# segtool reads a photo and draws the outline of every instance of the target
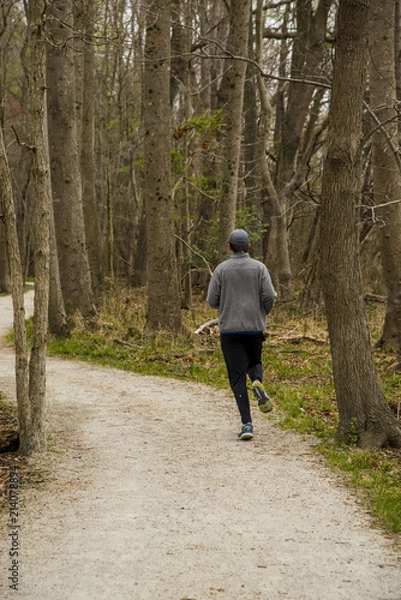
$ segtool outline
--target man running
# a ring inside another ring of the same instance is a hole
[[[240,413],[242,424],[238,439],[248,440],[253,438],[253,427],[249,400],[246,383],[248,374],[252,383],[252,390],[257,399],[259,408],[265,414],[273,409],[272,403],[263,386],[262,347],[267,316],[272,309],[277,296],[267,268],[263,263],[254,259],[249,256],[250,241],[247,232],[242,229],[236,229],[229,235],[228,246],[231,257],[218,265],[213,274],[208,288],[207,301],[210,306],[219,310],[219,326],[221,346],[227,369],[229,381]]]

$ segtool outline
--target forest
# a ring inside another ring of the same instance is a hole
[[[18,317],[22,301],[22,282],[31,277],[36,281],[35,318],[29,375],[33,380],[44,371],[47,332],[60,337],[69,335],[69,315],[80,313],[83,319],[95,319],[98,303],[118,283],[142,290],[147,300],[147,329],[169,331],[174,337],[182,334],[182,310],[192,308],[193,295],[205,292],[212,270],[226,255],[228,234],[235,227],[245,228],[251,236],[252,255],[267,264],[281,303],[296,303],[304,313],[326,315],[329,330],[336,395],[340,416],[338,435],[346,441],[356,429],[361,447],[401,446],[401,428],[388,407],[375,371],[365,307],[366,297],[386,304],[380,347],[396,347],[401,365],[401,160],[400,156],[401,48],[401,0],[145,0],[2,0],[0,4],[0,185],[0,293],[13,293],[16,316],[16,347],[23,357],[23,375],[17,372],[20,425],[27,450],[44,445],[41,429],[44,382],[29,387],[27,380],[28,351],[23,320]]]

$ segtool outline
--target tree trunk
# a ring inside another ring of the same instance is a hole
[[[148,267],[148,304],[147,327],[150,331],[164,330],[174,334],[181,332],[180,298],[176,263],[171,174],[171,160],[170,147],[172,138],[170,108],[170,7],[163,0],[147,1],[147,23],[145,49],[143,120],[144,120],[144,194],[146,206],[147,245]]]
[[[136,247],[136,251],[134,260],[132,280],[131,283],[134,286],[141,287],[146,285],[147,281],[147,259],[146,236],[146,213],[145,209],[142,209],[142,213],[140,217],[138,239]]]
[[[219,253],[221,259],[227,255],[227,241],[230,233],[235,226],[241,141],[242,129],[242,118],[246,61],[242,60],[247,56],[250,10],[250,0],[232,0],[230,7],[230,31],[227,46],[227,53],[238,58],[228,58],[226,66],[227,70],[222,85],[222,96],[225,100],[223,111],[225,122],[225,128],[222,181],[222,187],[220,209]]]
[[[398,121],[395,73],[394,43],[395,20],[395,0],[382,0],[371,13],[370,94],[370,104],[376,118],[373,126],[381,122],[381,127],[376,130],[373,136],[372,157],[374,202],[376,206],[375,216],[379,223],[380,245],[384,279],[387,292],[387,307],[383,331],[378,346],[395,346],[401,352],[401,179],[400,164],[396,156],[398,149]]]
[[[3,195],[8,252],[12,281],[16,359],[16,380],[20,442],[19,447],[20,453],[25,455],[46,451],[46,419],[45,415],[46,359],[49,265],[49,207],[50,203],[49,176],[49,168],[44,137],[45,55],[43,30],[45,10],[45,0],[31,0],[29,17],[31,49],[30,89],[32,121],[32,141],[35,209],[34,222],[35,244],[35,286],[34,315],[31,354],[28,366],[28,354],[23,293],[23,278],[18,241],[15,212],[13,202],[10,174],[5,151],[2,133],[0,128],[0,181]]]
[[[61,287],[60,274],[54,218],[52,198],[53,197],[51,180],[48,135],[48,127],[47,110],[45,109],[43,113],[43,129],[44,133],[43,146],[43,150],[47,167],[46,174],[47,178],[48,192],[50,200],[49,211],[49,290],[48,313],[48,322],[49,332],[53,335],[59,338],[69,337],[70,333],[68,325],[63,296]],[[47,94],[45,91],[45,106],[47,109]]]
[[[396,4],[395,15],[395,67],[396,89],[396,96],[398,103],[401,99],[401,0],[395,0]],[[401,135],[401,124],[399,119],[398,121],[398,127],[399,135]]]
[[[183,192],[183,197],[181,205],[181,229],[180,236],[182,239],[180,251],[181,257],[181,268],[182,272],[180,277],[182,294],[182,306],[187,309],[191,309],[193,305],[192,294],[192,259],[190,245],[191,247],[191,202],[188,170],[187,166],[184,171]],[[183,39],[183,50],[185,58],[185,77],[184,81],[185,85],[184,105],[185,117],[187,123],[192,116],[192,105],[191,101],[192,93],[192,66],[189,57],[191,56],[192,38],[191,32],[193,27],[192,18],[193,8],[192,1],[188,1],[185,10],[185,27],[182,33]],[[190,142],[185,139],[184,159],[186,165],[190,165]]]
[[[54,221],[53,207],[51,202],[50,209],[50,228],[49,232],[50,238],[49,277],[49,301],[48,320],[49,330],[51,334],[59,338],[69,337],[70,333],[67,320],[61,286],[56,236]],[[51,179],[49,183],[51,190]]]
[[[246,192],[246,205],[251,208],[255,208],[260,218],[261,197],[258,177],[259,173],[258,166],[258,115],[257,92],[257,70],[253,64],[248,63],[244,85],[244,146],[243,150],[244,160],[244,181]],[[249,20],[248,49],[248,57],[253,60],[258,60],[258,47],[254,39],[257,35],[258,28],[255,25],[256,33],[255,37],[253,34],[254,25],[252,17]],[[258,5],[257,14],[260,14]],[[254,20],[257,21],[257,15]]]
[[[13,199],[10,170],[5,150],[2,128],[0,126],[0,189],[2,190],[0,212],[4,220],[11,280],[13,306],[16,362],[15,366],[19,432],[21,443],[21,448],[24,453],[29,449],[28,437],[30,430],[29,376],[28,365],[28,352],[23,291],[23,279],[18,240],[16,217]]]
[[[288,90],[288,99],[281,126],[281,137],[278,155],[275,182],[279,200],[279,213],[273,216],[269,243],[272,247],[269,252],[274,262],[269,263],[272,271],[278,281],[278,290],[281,298],[287,300],[292,298],[292,270],[290,261],[288,227],[288,211],[292,201],[292,193],[289,188],[296,169],[296,160],[300,147],[304,128],[315,87],[294,81],[289,83]],[[332,0],[320,0],[314,13],[311,0],[298,0],[296,12],[297,20],[297,33],[293,46],[291,72],[291,78],[298,79],[317,78],[324,55],[327,18]]]
[[[9,293],[8,280],[8,265],[6,243],[6,237],[4,225],[1,221],[4,217],[2,213],[0,213],[0,294]]]
[[[279,214],[280,210],[280,206],[278,194],[273,182],[270,171],[266,155],[266,151],[271,129],[272,108],[263,77],[258,73],[257,78],[261,114],[258,141],[258,147],[259,167],[261,188],[263,215],[263,221],[268,230],[263,241],[263,255],[267,265],[274,264],[275,261],[271,260],[267,251],[269,247],[268,241],[272,232],[272,224],[274,220]],[[256,50],[257,60],[260,65],[262,64],[263,20],[263,0],[257,0],[256,25]],[[270,244],[271,249],[274,244]],[[273,278],[277,273],[273,274]]]
[[[5,53],[3,43],[6,23],[3,15],[3,22],[0,26],[0,127],[3,132],[4,124],[4,115],[5,93],[6,67],[5,69]],[[6,235],[3,223],[0,221],[0,293],[8,293],[7,274],[8,265],[6,245]],[[4,220],[3,210],[0,211],[0,220]]]
[[[320,240],[322,282],[330,339],[335,389],[340,419],[337,436],[349,442],[356,438],[360,447],[368,449],[377,449],[387,445],[401,446],[401,429],[384,398],[377,377],[372,355],[369,329],[364,307],[357,253],[356,205],[359,200],[361,180],[360,150],[362,122],[362,108],[366,82],[367,48],[370,0],[340,0],[338,15],[336,51],[329,120],[327,157],[324,164],[322,188],[322,206]]]
[[[25,453],[46,451],[46,358],[49,294],[49,234],[50,212],[50,183],[49,164],[45,134],[47,134],[44,115],[46,109],[45,102],[46,79],[45,74],[45,47],[43,30],[44,26],[45,0],[31,0],[30,5],[31,52],[30,91],[32,119],[33,167],[35,207],[34,220],[35,245],[34,252],[35,282],[34,315],[32,341],[29,369],[29,394],[31,414],[30,431],[27,441],[21,439],[21,450]]]
[[[92,289],[96,298],[100,295],[103,278],[102,268],[100,228],[96,193],[95,144],[95,137],[94,104],[96,95],[95,86],[95,53],[93,43],[93,35],[96,10],[96,3],[83,0],[75,0],[74,5],[75,18],[74,22],[79,34],[77,45],[78,54],[76,63],[80,65],[77,70],[78,88],[77,92],[80,118],[79,137],[82,192],[85,228],[85,236],[91,276]]]
[[[76,309],[85,317],[93,316],[95,312],[88,257],[86,247],[81,184],[76,105],[74,56],[70,38],[73,25],[72,0],[54,0],[49,6],[48,13],[51,42],[47,45],[48,72],[48,113],[49,143],[55,224],[62,289],[67,311],[73,313]]]

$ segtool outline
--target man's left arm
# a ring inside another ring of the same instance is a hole
[[[264,267],[262,277],[262,298],[264,309],[265,307],[266,315],[270,313],[274,305],[274,303],[277,297],[277,294],[274,287],[269,273],[267,267],[263,265]]]

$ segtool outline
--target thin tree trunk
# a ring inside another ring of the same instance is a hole
[[[15,342],[15,353],[16,361],[15,366],[20,445],[21,451],[24,453],[29,450],[28,438],[30,430],[29,378],[28,363],[28,350],[23,292],[23,278],[18,239],[16,219],[11,182],[11,175],[5,149],[2,129],[0,126],[0,187],[2,191],[0,212],[4,220],[5,226],[8,256],[10,270],[13,305]]]
[[[53,197],[52,191],[48,137],[47,98],[46,90],[44,94],[45,100],[45,108],[43,114],[43,145],[44,159],[47,166],[47,173],[46,171],[49,199],[50,197],[49,214],[49,290],[48,313],[48,322],[49,332],[53,335],[59,338],[69,337],[70,333],[68,325],[61,285],[57,245],[52,197]]]
[[[192,308],[192,289],[191,252],[190,248],[191,242],[191,217],[190,198],[189,175],[188,171],[189,163],[189,158],[190,142],[185,139],[184,146],[185,166],[183,188],[183,196],[181,208],[181,236],[185,243],[180,242],[181,248],[181,271],[182,306],[188,309]],[[191,65],[189,58],[185,58],[185,87],[184,102],[185,122],[188,122],[192,115],[191,95],[192,89],[191,82],[192,78]],[[192,1],[188,1],[185,10],[185,27],[182,33],[184,56],[190,57],[192,41],[191,35],[192,29]]]
[[[94,22],[96,11],[96,3],[83,0],[76,0],[74,4],[75,18],[75,27],[79,32],[79,38],[77,42],[78,57],[77,62],[80,66],[78,75],[79,89],[77,93],[79,100],[81,124],[79,128],[80,158],[83,204],[85,227],[85,236],[91,276],[92,288],[96,299],[100,296],[103,278],[102,267],[100,226],[99,222],[95,178],[95,132],[94,105],[96,96],[95,87],[95,53],[93,43]]]
[[[44,117],[46,80],[45,75],[45,47],[43,34],[45,5],[44,0],[30,0],[31,56],[30,82],[32,121],[33,165],[35,208],[34,221],[35,243],[34,253],[35,281],[34,315],[32,341],[29,369],[29,395],[31,411],[30,416],[31,420],[29,434],[26,441],[21,440],[21,450],[25,453],[46,451],[46,360],[49,290],[49,230],[50,208],[49,164],[45,139]]]
[[[3,132],[4,126],[5,87],[6,77],[6,67],[4,41],[6,28],[6,20],[3,14],[3,21],[0,25],[0,127]],[[8,291],[7,273],[8,267],[6,233],[3,223],[0,223],[0,293],[7,293]],[[5,218],[1,211],[0,215],[0,219]]]
[[[349,442],[357,436],[358,446],[369,449],[377,449],[388,444],[401,447],[401,429],[384,398],[375,369],[371,347],[369,328],[364,306],[358,262],[358,244],[356,222],[356,206],[359,202],[361,182],[360,148],[362,129],[362,109],[366,80],[368,26],[369,22],[369,0],[340,0],[338,15],[336,49],[328,132],[328,148],[323,173],[320,242],[322,282],[330,339],[335,389],[340,419],[337,436]]]
[[[9,293],[8,284],[8,265],[6,243],[6,238],[4,224],[0,222],[0,293]],[[0,221],[4,215],[0,214]]]
[[[49,330],[51,334],[59,338],[69,337],[70,335],[64,303],[61,286],[56,236],[54,220],[53,206],[51,202],[50,209],[50,226],[49,233],[50,237],[49,278],[49,307],[48,314]],[[51,181],[49,181],[50,189],[51,191]]]
[[[48,295],[49,254],[49,167],[45,150],[44,133],[45,56],[43,31],[45,10],[44,0],[31,0],[29,19],[30,26],[31,72],[30,81],[32,124],[32,138],[35,210],[34,221],[35,243],[35,289],[33,330],[31,355],[28,365],[28,353],[23,294],[23,279],[9,168],[5,152],[2,130],[0,128],[0,182],[3,196],[8,252],[12,282],[16,359],[16,378],[20,447],[20,453],[25,455],[46,451],[46,417],[45,413],[46,359]]]
[[[375,7],[371,14],[370,88],[370,103],[378,122],[383,124],[374,132],[372,150],[373,180],[374,203],[378,207],[374,212],[381,225],[379,229],[382,262],[385,285],[387,290],[387,307],[383,331],[378,346],[396,346],[401,353],[401,174],[396,155],[398,151],[398,125],[394,54],[395,8],[396,4],[395,0],[381,0]]]
[[[291,185],[296,169],[296,159],[301,143],[303,132],[314,90],[314,86],[301,84],[295,81],[289,83],[287,105],[283,116],[275,182],[279,200],[279,213],[273,216],[269,243],[272,247],[269,251],[269,256],[275,261],[271,263],[272,272],[277,274],[279,296],[284,300],[292,298],[292,272],[289,249],[288,220],[288,214],[292,201],[292,194]],[[327,18],[332,0],[320,0],[314,12],[311,0],[298,0],[296,9],[297,23],[297,35],[294,41],[292,56],[291,75],[294,79],[317,77],[324,56],[325,40]]]
[[[243,151],[244,157],[244,181],[246,192],[246,202],[247,206],[255,208],[260,214],[260,203],[261,197],[258,178],[259,173],[258,164],[258,117],[256,67],[252,64],[248,62],[247,67],[244,88],[244,147]],[[252,17],[249,20],[248,49],[248,55],[250,59],[258,60],[257,52],[258,48],[254,38],[258,36],[253,36],[254,24]],[[255,28],[257,33],[258,28],[256,24]],[[260,12],[257,8],[257,15]]]
[[[395,66],[396,90],[396,95],[397,101],[401,101],[401,0],[395,0],[396,4],[395,15]],[[401,135],[401,124],[399,119],[398,121],[398,127],[399,135]]]
[[[147,259],[146,236],[146,212],[144,208],[142,208],[142,213],[140,217],[138,239],[136,247],[136,251],[133,268],[132,285],[139,287],[146,285],[147,281]]]
[[[225,130],[222,181],[222,187],[220,209],[219,253],[221,259],[227,254],[227,242],[230,232],[235,226],[238,186],[238,182],[242,129],[242,118],[246,61],[241,59],[247,57],[250,10],[250,0],[232,0],[230,7],[230,32],[227,44],[227,52],[238,58],[227,60],[227,71],[222,86],[223,97],[227,97],[223,111],[225,118]]]

